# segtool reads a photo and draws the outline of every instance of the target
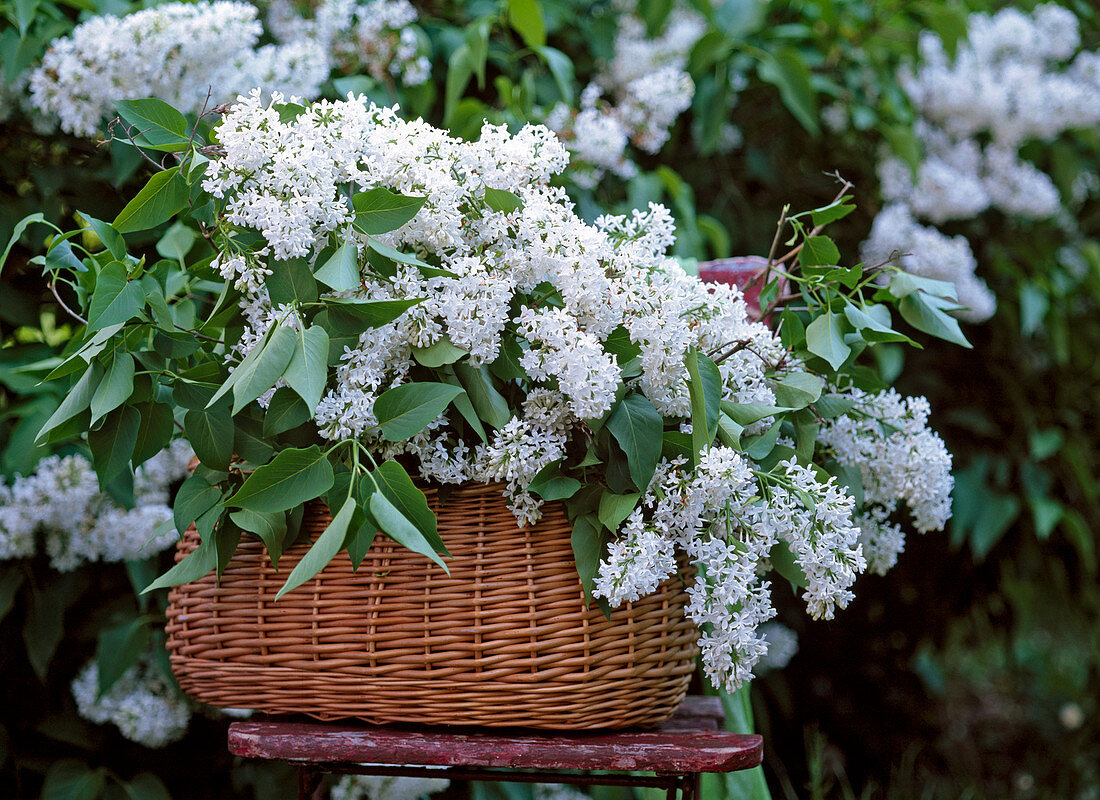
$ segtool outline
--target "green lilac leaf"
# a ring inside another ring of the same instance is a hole
[[[521,198],[512,192],[486,187],[484,194],[485,203],[491,210],[504,213],[511,213],[521,209],[523,205]]]
[[[121,785],[129,800],[172,800],[171,796],[161,780],[152,773],[144,772],[135,776],[127,783]]]
[[[901,298],[898,305],[899,312],[906,321],[915,328],[944,340],[968,348],[973,348],[962,332],[957,319],[946,313],[944,309],[945,305],[955,308],[954,304],[943,301],[922,291],[914,291]]]
[[[122,210],[112,224],[119,233],[128,233],[152,228],[168,220],[187,205],[189,191],[187,183],[181,174],[178,166],[155,174],[146,185]]]
[[[454,369],[472,404],[480,419],[497,429],[504,427],[512,419],[512,412],[505,397],[495,388],[488,368],[483,365],[475,367],[467,363],[455,363]]]
[[[267,463],[274,455],[276,451],[272,441],[263,434],[262,408],[252,407],[248,411],[233,418],[234,424],[234,448],[236,455],[243,460],[252,464],[260,464]]]
[[[311,412],[303,399],[292,389],[288,387],[280,387],[274,394],[264,417],[263,428],[263,436],[272,437],[297,427],[311,418]]]
[[[283,262],[278,260],[270,265],[271,274],[266,277],[265,283],[272,304],[277,306],[289,303],[312,303],[317,301],[319,296],[318,284],[305,259],[297,258]]]
[[[436,517],[428,505],[424,492],[415,484],[402,466],[395,461],[385,461],[372,474],[381,491],[386,497],[421,533],[437,552],[449,555],[444,542],[438,533]]]
[[[806,239],[799,254],[799,263],[804,267],[819,266],[836,266],[840,260],[839,250],[830,238],[825,236],[811,236]]]
[[[45,584],[29,583],[29,592],[25,594],[27,609],[22,632],[27,658],[39,679],[45,682],[50,664],[64,633],[64,616],[71,599],[75,598],[74,587],[75,577],[73,572],[52,576]]]
[[[663,420],[650,401],[641,394],[633,393],[628,395],[618,404],[608,420],[607,427],[625,454],[631,478],[637,488],[643,491],[648,487],[661,454],[663,426]]]
[[[875,305],[862,308],[850,303],[844,307],[845,317],[854,328],[862,333],[864,339],[868,341],[885,342],[891,341],[913,343],[909,337],[892,329],[889,324],[881,321],[877,318],[875,309],[883,309],[886,313],[887,320],[890,312],[883,305]]]
[[[811,73],[802,55],[796,50],[790,47],[785,47],[767,55],[759,64],[758,72],[761,79],[776,86],[780,91],[780,96],[784,104],[792,114],[812,135],[816,136],[821,132],[817,120],[817,94],[813,86]]]
[[[297,341],[297,332],[291,327],[279,324],[268,340],[257,346],[262,348],[257,358],[249,363],[243,362],[234,373],[241,371],[242,375],[232,384],[233,402],[232,413],[236,414],[243,408],[273,387],[277,380],[284,375],[293,358]]]
[[[183,114],[165,102],[154,97],[134,100],[116,100],[114,104],[121,118],[134,129],[131,134],[137,144],[154,149],[176,151],[185,149],[188,143],[187,122]]]
[[[364,497],[361,493],[359,503],[352,521],[345,541],[345,545],[352,565],[353,571],[357,571],[376,538],[379,526],[364,506],[369,502],[369,493]]]
[[[380,327],[397,319],[409,308],[423,302],[422,298],[406,300],[362,301],[326,298],[325,302],[334,328],[332,332],[357,332]],[[341,320],[340,316],[348,318]]]
[[[547,501],[554,501],[566,499],[573,496],[582,486],[581,482],[562,473],[560,468],[561,462],[560,460],[544,466],[532,479],[527,490],[541,497]]]
[[[213,468],[223,470],[228,468],[232,455],[234,435],[234,424],[228,410],[222,403],[209,409],[189,409],[184,416],[184,429],[187,439],[202,463]]]
[[[845,217],[855,210],[856,206],[850,202],[848,197],[832,204],[815,209],[811,213],[812,219],[815,227],[822,227]]]
[[[433,344],[425,348],[412,347],[412,354],[415,360],[423,366],[431,368],[438,368],[455,362],[469,354],[467,350],[453,345],[448,337],[444,336]]]
[[[403,441],[414,436],[439,417],[454,398],[463,390],[445,383],[426,382],[416,382],[402,385],[386,391],[375,400],[374,411],[384,437],[390,441]]]
[[[347,239],[340,245],[332,256],[314,274],[314,278],[335,291],[348,291],[360,285],[361,278],[358,261],[358,251],[355,244],[351,239]]]
[[[748,404],[734,403],[730,401],[723,401],[721,405],[722,411],[738,424],[745,427],[762,419],[795,409],[782,407],[756,404]]]
[[[528,47],[533,49],[545,46],[546,42],[546,29],[541,9],[537,0],[508,0],[508,16],[510,25],[520,36]]]
[[[605,490],[601,496],[597,515],[601,524],[610,531],[617,532],[622,524],[633,511],[641,497],[641,493],[633,493],[620,495]]]
[[[218,567],[218,552],[215,541],[215,534],[213,530],[207,530],[199,546],[144,589],[140,594],[146,594],[152,591],[192,582],[205,576]],[[220,510],[215,507],[205,513],[204,518],[216,517]]]
[[[740,438],[744,431],[744,427],[735,421],[728,415],[723,412],[719,414],[718,430],[717,435],[725,446],[740,449]]]
[[[98,668],[98,692],[101,696],[110,689],[125,672],[139,659],[146,649],[151,637],[150,618],[140,617],[125,622],[109,629],[100,634],[96,653],[96,660]]]
[[[35,440],[36,444],[44,441],[49,432],[82,412],[89,407],[92,398],[104,371],[98,363],[93,363],[64,397],[60,405],[39,432]]]
[[[844,339],[844,334],[839,317],[830,311],[826,311],[811,322],[806,329],[806,336],[807,348],[811,353],[825,359],[834,370],[839,369],[851,353],[851,349]]]
[[[45,223],[45,216],[40,212],[36,212],[25,217],[15,224],[11,235],[2,253],[0,253],[0,269],[1,271],[12,249],[29,226],[36,223]]]
[[[434,268],[414,256],[396,249],[379,241],[373,237],[368,237],[367,242],[368,248],[381,256],[394,262],[417,266],[426,277],[437,276],[429,273]],[[441,273],[447,277],[458,277],[453,273],[442,270],[437,270],[436,273]]]
[[[359,193],[353,196],[352,203],[355,214],[353,226],[362,233],[376,235],[390,232],[399,228],[411,220],[425,203],[426,198],[400,195],[382,187],[377,187],[366,192]]]
[[[97,278],[88,313],[88,332],[126,322],[140,313],[145,304],[145,294],[138,282],[127,280],[127,268],[122,262],[114,261],[104,267]]]
[[[533,48],[545,60],[562,99],[567,105],[572,105],[574,97],[574,66],[572,60],[566,54],[559,50],[548,46]]]
[[[129,466],[140,426],[140,416],[136,408],[128,405],[110,413],[99,428],[88,433],[89,448],[91,452],[93,464],[102,488]]]
[[[4,568],[0,570],[0,622],[4,619],[13,607],[17,593],[25,581],[25,575],[21,566],[17,564],[10,564]]]
[[[252,533],[261,539],[277,572],[279,558],[282,554],[287,530],[286,512],[258,512],[247,509],[241,509],[230,513],[230,519],[244,531]]]
[[[90,216],[82,211],[76,214],[78,221],[83,220],[82,226],[93,232],[112,256],[118,260],[126,259],[126,247],[125,240],[119,231],[113,225]]]
[[[93,769],[83,762],[69,759],[52,763],[47,771],[39,800],[97,800],[106,786],[106,773],[102,767]]]
[[[467,393],[464,391],[455,397],[452,403],[483,443],[488,441],[487,433]],[[446,367],[441,372],[442,379],[449,384],[461,387],[460,381],[452,368]]]
[[[587,602],[591,602],[595,579],[606,547],[607,537],[605,531],[594,514],[585,514],[574,519],[571,535],[571,544],[578,574]]]
[[[198,236],[192,229],[180,221],[176,221],[165,233],[156,244],[157,253],[164,258],[171,259],[182,264],[185,258],[192,248]]]
[[[794,372],[785,376],[773,386],[777,405],[786,409],[795,410],[803,408],[814,402],[820,397],[825,383],[819,376],[804,372]]]
[[[401,512],[382,492],[373,492],[369,499],[369,510],[383,532],[400,544],[413,551],[427,557],[440,566],[449,575],[449,569],[428,540]]]
[[[90,402],[91,424],[94,425],[107,414],[122,404],[132,393],[135,373],[134,358],[128,353],[116,353],[107,368]]]
[[[227,501],[229,505],[261,512],[285,511],[322,495],[331,487],[334,481],[333,469],[325,453],[315,444],[307,448],[282,450],[269,464],[257,468],[245,481],[236,494]]]
[[[691,403],[692,439],[694,452],[699,455],[708,448],[716,436],[721,403],[722,385],[721,375],[713,360],[693,349],[684,361],[689,375],[689,391]],[[638,486],[643,491],[646,486]]]
[[[774,546],[770,554],[770,559],[774,570],[794,585],[804,589],[808,583],[806,576],[797,563],[786,543],[780,542]]]
[[[306,403],[311,413],[319,403],[327,381],[328,372],[327,361],[329,345],[329,337],[324,329],[316,325],[297,331],[292,357],[283,375],[287,383]]]
[[[746,443],[745,452],[754,460],[759,461],[771,454],[776,445],[781,427],[781,421],[776,421],[772,425],[766,432],[753,437]]]
[[[179,535],[183,535],[190,525],[218,504],[222,496],[222,491],[218,486],[209,484],[205,479],[195,473],[187,478],[179,488],[173,506],[173,519],[176,530]]]
[[[165,448],[171,440],[174,430],[174,416],[171,406],[161,403],[141,403],[139,410],[141,419],[135,444],[132,462],[135,468],[151,458]]]

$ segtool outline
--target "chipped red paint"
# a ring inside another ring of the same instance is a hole
[[[298,723],[266,720],[232,723],[229,733],[229,750],[237,756],[323,765],[365,763],[384,765],[442,766],[474,768],[506,768],[530,770],[638,770],[674,773],[726,772],[757,766],[762,761],[762,740],[760,736],[735,734],[711,729],[635,731],[604,733],[457,732],[450,730],[407,729],[335,723]],[[701,714],[701,724],[713,725],[713,715]]]

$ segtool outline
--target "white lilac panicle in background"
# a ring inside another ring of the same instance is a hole
[[[670,137],[670,131],[680,114],[690,107],[695,89],[694,84],[686,69],[691,50],[706,31],[705,17],[689,7],[678,5],[671,9],[662,32],[651,38],[634,2],[615,3],[618,23],[613,57],[582,92],[578,110],[559,102],[547,115],[546,124],[562,138],[573,157],[569,174],[571,179],[583,188],[593,188],[608,172],[626,180],[636,175],[637,167],[627,154],[629,143],[647,153],[657,153]],[[727,150],[738,146],[741,132],[729,125],[720,140]]]
[[[154,534],[161,525],[172,518],[172,509],[168,506],[170,485],[183,478],[193,454],[188,444],[180,440],[136,469],[134,489],[135,507],[130,510],[119,507],[99,489],[97,478],[89,461],[80,455],[49,456],[41,460],[33,475],[16,476],[10,487],[0,484],[0,560],[33,557],[38,550],[38,537],[42,535],[51,566],[60,571],[70,571],[87,562],[115,562],[146,558],[171,546],[178,539],[174,530],[159,536]]]
[[[279,41],[285,43],[312,41],[331,56],[332,66],[348,74],[363,69],[377,81],[398,80],[403,86],[416,86],[430,79],[431,65],[415,25],[419,14],[408,0],[373,0],[358,3],[354,0],[326,0],[315,7],[311,18],[304,17],[294,0],[273,0],[268,6],[267,26]]]
[[[881,260],[895,250],[911,254],[899,259],[902,266],[913,273],[956,282],[961,302],[970,309],[959,316],[974,322],[989,318],[995,309],[995,300],[983,282],[974,276],[975,260],[965,239],[947,237],[916,222],[923,219],[934,224],[973,218],[990,209],[1027,219],[1052,220],[1070,228],[1074,224],[1051,177],[1020,156],[1020,148],[1030,141],[1050,142],[1068,131],[1095,129],[1100,122],[1100,52],[1079,51],[1081,43],[1078,20],[1070,10],[1055,4],[1044,4],[1029,13],[1010,7],[993,14],[975,13],[969,17],[967,37],[951,60],[937,35],[925,31],[920,38],[920,66],[915,70],[903,70],[899,77],[920,117],[914,129],[925,154],[914,176],[909,166],[893,156],[878,165],[885,207],[862,254],[866,260]],[[1075,181],[1073,202],[1081,202],[1098,185],[1095,172],[1088,172]]]
[[[686,425],[691,409],[684,362],[690,350],[717,351],[735,340],[747,343],[718,364],[723,401],[775,405],[768,374],[780,363],[799,370],[773,331],[752,320],[738,288],[701,282],[665,254],[674,241],[672,217],[661,205],[588,224],[579,218],[563,189],[549,185],[569,161],[564,145],[545,127],[527,125],[515,134],[486,123],[477,142],[458,140],[420,120],[409,122],[360,98],[315,103],[293,119],[283,119],[257,90],[231,108],[217,132],[225,154],[209,163],[203,188],[227,202],[222,225],[247,227],[263,233],[261,255],[241,250],[224,230],[213,237],[222,250],[214,266],[240,289],[248,329],[236,354],[242,358],[273,324],[298,325],[296,315],[272,307],[262,281],[288,259],[321,251],[333,235],[365,248],[364,237],[351,227],[352,211],[342,187],[380,188],[425,199],[421,210],[405,225],[378,238],[385,244],[438,262],[447,273],[425,277],[416,267],[399,264],[392,277],[361,269],[359,286],[338,296],[365,300],[422,299],[394,321],[361,334],[356,346],[347,347],[314,417],[322,436],[333,441],[356,436],[381,458],[413,455],[421,476],[444,483],[504,481],[506,498],[521,525],[539,520],[542,500],[527,491],[538,471],[561,458],[585,420],[599,419],[613,407],[622,367],[604,347],[609,334],[622,330],[638,348],[639,375],[630,381],[665,419]],[[732,688],[748,678],[768,647],[757,628],[775,614],[765,576],[773,549],[784,545],[808,580],[804,597],[810,614],[828,619],[851,600],[854,577],[867,566],[860,539],[871,542],[853,498],[836,481],[789,460],[765,475],[739,451],[720,447],[705,453],[694,471],[680,461],[662,461],[638,508],[628,517],[599,572],[596,592],[616,605],[638,598],[675,573],[677,549],[698,565],[688,612],[701,629],[704,666],[714,683]],[[486,440],[461,441],[446,412],[409,441],[386,442],[377,430],[374,403],[381,393],[409,381],[414,351],[445,340],[468,351],[474,369],[494,361],[504,344],[505,331],[521,343],[517,359],[529,378],[525,401]],[[890,511],[904,499],[922,527],[938,519],[931,495],[944,479],[937,474],[927,486],[911,471],[897,474],[875,463],[865,482],[884,472],[867,496]],[[920,436],[926,416],[919,405],[883,412],[910,439]],[[522,204],[513,211],[496,211],[485,202],[485,187],[515,192]],[[532,303],[535,288],[553,287],[561,303]]]
[[[948,236],[931,226],[921,224],[913,216],[911,209],[902,202],[886,205],[875,217],[869,238],[861,246],[861,257],[867,264],[877,264],[889,261],[914,274],[955,284],[959,304],[965,307],[958,315],[969,322],[979,322],[991,317],[996,308],[996,299],[983,280],[976,276],[977,262],[966,238],[962,235]]]
[[[276,0],[269,6],[268,23],[278,43],[259,45],[264,30],[252,3],[219,1],[193,3],[170,2],[123,17],[95,16],[51,43],[40,66],[29,73],[29,108],[47,119],[56,119],[65,132],[88,136],[96,134],[105,118],[114,115],[113,100],[156,97],[185,112],[197,113],[259,86],[292,97],[315,98],[335,67],[348,73],[362,69],[378,80],[398,79],[406,87],[423,83],[430,77],[430,65],[414,23],[418,14],[407,0],[375,0],[357,5],[353,0],[330,0],[319,5],[310,19],[301,17],[290,0]],[[0,98],[0,106],[7,109],[13,98]]]
[[[760,671],[780,670],[786,667],[798,650],[798,635],[790,628],[774,621],[763,624],[760,629],[760,636],[766,640],[768,648],[767,652],[761,659],[759,663]]]
[[[331,800],[419,800],[446,789],[450,784],[450,780],[413,777],[373,776],[348,775],[343,777],[332,789],[330,795]]]
[[[191,716],[191,704],[164,675],[151,657],[146,656],[124,673],[103,695],[99,696],[98,667],[94,658],[84,666],[72,683],[72,692],[80,716],[98,724],[114,724],[125,738],[150,748],[158,748],[182,738],[186,732]]]
[[[577,787],[566,784],[534,784],[533,789],[533,800],[588,800],[588,795],[583,791]]]
[[[104,118],[114,114],[113,100],[156,97],[185,112],[199,112],[210,98],[209,107],[232,99],[239,92],[260,85],[292,95],[315,98],[330,71],[325,51],[308,42],[257,46],[263,32],[255,7],[247,3],[221,0],[214,2],[182,3],[173,2],[122,17],[108,15],[93,17],[77,26],[69,36],[52,41],[39,67],[32,72],[29,84],[31,106],[43,114],[57,118],[64,132],[88,136],[97,133]]]

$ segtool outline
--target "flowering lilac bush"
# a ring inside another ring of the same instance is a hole
[[[961,236],[949,237],[916,221],[921,218],[936,224],[975,218],[989,209],[1032,220],[1053,220],[1072,234],[1076,226],[1071,212],[1094,192],[1100,179],[1092,169],[1068,177],[1073,181],[1065,203],[1051,176],[1019,154],[1029,141],[1051,142],[1070,131],[1094,128],[1100,120],[1100,51],[1082,50],[1078,19],[1068,8],[1045,3],[1029,15],[1010,7],[994,14],[976,13],[969,17],[967,39],[950,58],[941,39],[929,31],[921,35],[918,67],[901,73],[901,83],[920,116],[913,128],[925,154],[915,173],[897,156],[879,163],[883,199],[889,204],[879,213],[862,255],[877,260],[898,251],[905,266],[915,273],[955,283],[966,310],[962,315],[973,322],[988,319],[995,310],[995,297],[974,273],[977,265],[967,241]]]

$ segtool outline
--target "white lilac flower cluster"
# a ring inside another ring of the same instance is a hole
[[[344,777],[331,789],[330,796],[331,800],[419,800],[446,789],[451,784],[448,779],[409,777],[349,775]]]
[[[907,164],[891,156],[878,165],[883,195],[888,204],[864,251],[864,259],[880,260],[894,251],[911,254],[899,260],[907,271],[957,282],[966,320],[981,321],[993,314],[996,300],[974,273],[975,262],[965,239],[947,237],[915,221],[921,218],[936,225],[954,220],[971,219],[989,209],[1024,218],[1072,224],[1051,177],[1019,154],[1022,146],[1031,141],[1049,142],[1068,131],[1094,129],[1100,122],[1100,52],[1078,51],[1081,43],[1077,17],[1069,10],[1056,4],[1044,4],[1030,14],[1008,7],[994,14],[976,13],[969,16],[967,40],[961,43],[953,60],[936,34],[925,32],[920,36],[920,67],[900,72],[900,82],[920,115],[914,129],[925,153],[915,175]],[[1079,202],[1096,180],[1092,172],[1077,182]]]
[[[866,507],[858,520],[864,552],[871,570],[882,575],[894,565],[904,546],[904,535],[899,525],[890,523],[889,518],[902,500],[909,510],[914,527],[921,532],[942,529],[951,513],[952,459],[941,438],[928,428],[929,404],[924,397],[903,397],[893,390],[871,394],[852,388],[850,396],[855,402],[852,410],[823,424],[818,439],[833,451],[839,463],[860,473]]]
[[[312,18],[304,18],[294,0],[272,0],[268,7],[267,25],[277,39],[286,44],[311,40],[330,55],[334,67],[348,74],[363,70],[376,80],[383,82],[396,80],[406,87],[420,85],[430,78],[431,65],[415,24],[419,14],[408,0],[370,0],[358,3],[354,0],[326,0],[316,5]]]
[[[17,476],[10,487],[0,484],[0,560],[34,557],[38,547],[38,535],[42,534],[52,568],[68,572],[87,562],[115,562],[146,558],[171,546],[177,538],[174,530],[157,536],[157,530],[173,516],[168,503],[171,484],[183,478],[193,454],[186,442],[178,441],[136,469],[134,489],[135,507],[128,510],[120,507],[100,491],[96,475],[89,461],[80,455],[50,456],[42,459],[33,475]]]
[[[657,153],[668,139],[672,125],[691,104],[695,86],[686,68],[691,49],[706,31],[705,18],[690,7],[673,7],[661,33],[651,39],[634,3],[616,3],[619,25],[615,40],[613,58],[581,95],[580,108],[574,111],[563,103],[553,107],[545,123],[561,137],[575,159],[569,175],[581,187],[593,188],[608,172],[626,180],[636,174],[637,168],[626,152],[629,143],[648,153]]]
[[[122,17],[108,15],[92,17],[75,28],[69,36],[54,40],[29,78],[30,105],[41,113],[57,118],[63,131],[87,137],[96,133],[104,117],[114,113],[113,100],[156,97],[183,111],[196,112],[232,98],[236,93],[260,85],[292,95],[316,97],[329,73],[328,59],[323,50],[309,42],[257,46],[263,32],[255,7],[247,3],[220,0],[194,3],[172,2]]]
[[[277,95],[265,104],[258,89],[232,107],[216,133],[225,155],[209,163],[203,188],[226,202],[222,225],[249,227],[263,234],[261,254],[233,251],[233,238],[215,236],[225,250],[217,259],[223,274],[241,289],[247,330],[238,353],[243,356],[273,324],[298,324],[296,314],[272,306],[263,279],[290,259],[320,252],[336,236],[360,248],[360,266],[378,242],[432,262],[431,270],[396,262],[385,274],[361,268],[357,288],[332,294],[345,300],[421,300],[387,325],[365,331],[345,351],[314,414],[321,435],[331,440],[358,438],[379,457],[412,456],[421,477],[443,483],[504,482],[506,498],[521,525],[539,520],[542,500],[528,490],[539,471],[560,460],[615,403],[624,384],[624,365],[608,348],[612,334],[638,350],[626,380],[671,424],[687,425],[691,410],[685,359],[691,351],[732,351],[717,364],[722,399],[741,404],[776,405],[770,375],[781,364],[798,369],[772,330],[752,320],[737,287],[702,283],[665,254],[674,240],[671,214],[660,205],[587,224],[579,218],[563,189],[549,185],[568,163],[566,148],[545,127],[528,125],[515,134],[486,123],[477,142],[458,140],[420,120],[409,122],[360,98],[315,103],[292,119],[280,118]],[[703,454],[693,470],[681,460],[663,460],[635,511],[626,519],[597,580],[597,592],[616,605],[643,596],[677,571],[676,552],[683,552],[698,566],[688,613],[701,629],[705,668],[714,681],[731,687],[746,679],[768,646],[756,628],[774,614],[766,573],[778,547],[805,577],[807,609],[825,619],[850,601],[852,583],[866,565],[860,543],[862,524],[853,499],[835,480],[791,460],[764,474],[740,452],[721,446]],[[469,352],[462,369],[486,370],[508,346],[525,377],[509,386],[525,394],[483,440],[463,439],[446,411],[409,441],[385,442],[379,432],[373,404],[383,392],[409,382],[419,350],[442,342]],[[381,189],[425,200],[411,221],[371,242],[354,228],[346,186],[356,191]],[[932,489],[884,473],[879,485],[865,478],[873,502],[892,510],[903,499],[915,509]],[[923,424],[922,406],[884,412],[891,425]],[[520,203],[513,210],[494,208],[485,197],[486,189],[513,192]],[[931,524],[933,513],[920,506],[920,522]]]
[[[697,576],[689,591],[688,615],[700,628],[704,670],[713,682],[731,689],[752,678],[754,665],[767,653],[768,644],[759,627],[775,615],[765,571],[774,548],[784,545],[806,577],[806,608],[816,618],[832,619],[836,607],[844,607],[853,596],[849,588],[866,565],[859,542],[860,530],[853,520],[854,499],[830,477],[824,484],[813,471],[792,461],[783,462],[781,473],[758,478],[753,464],[740,452],[722,447],[705,452],[694,471],[687,471],[682,463],[663,461],[641,504],[627,520],[600,569],[594,593],[606,597],[613,606],[643,597],[677,572],[675,549],[683,549],[696,565]]]
[[[85,665],[74,680],[71,687],[79,715],[95,724],[114,724],[125,738],[149,748],[160,748],[185,736],[192,713],[190,703],[165,676],[151,657],[145,656],[125,672],[103,695],[99,695],[99,679],[98,666],[94,658]]]

